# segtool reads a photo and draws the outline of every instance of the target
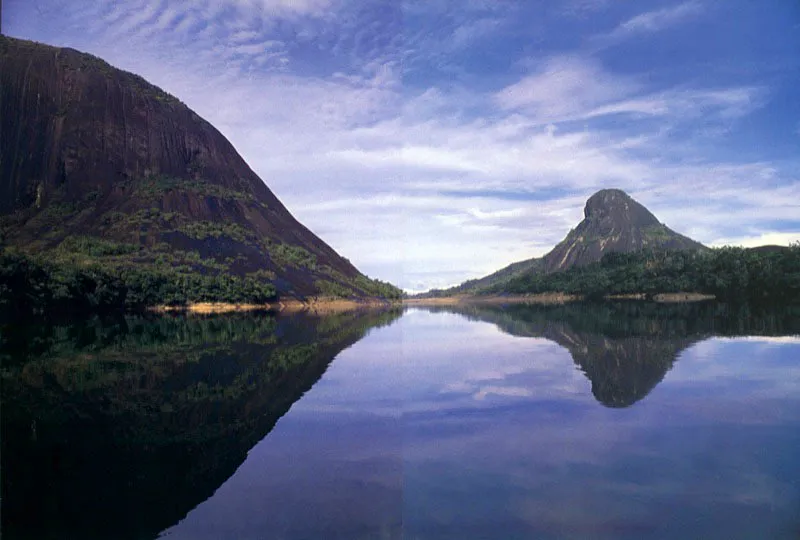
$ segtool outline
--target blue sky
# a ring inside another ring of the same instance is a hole
[[[5,0],[3,33],[91,52],[170,91],[220,130],[295,216],[365,272],[413,291],[449,285],[493,271],[509,263],[545,253],[581,219],[583,203],[594,191],[610,186],[625,189],[670,227],[709,245],[787,243],[800,239],[800,3],[793,0],[697,0],[675,1],[591,0],[544,1],[434,0],[379,1],[367,0]]]

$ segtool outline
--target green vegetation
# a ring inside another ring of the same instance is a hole
[[[267,248],[272,259],[280,265],[283,266],[289,265],[297,267],[302,267],[310,269],[316,269],[317,263],[316,255],[309,252],[302,247],[285,244],[272,244]]]
[[[96,311],[125,308],[134,309],[163,304],[176,305],[203,301],[265,303],[276,298],[276,290],[272,284],[253,277],[238,277],[220,272],[215,275],[199,273],[190,266],[174,266],[167,264],[148,266],[122,263],[113,259],[82,259],[74,256],[61,258],[28,255],[10,250],[0,252],[0,312],[7,314],[32,314],[50,311]],[[119,248],[103,240],[89,242],[78,239],[74,244],[89,253],[110,253],[127,252],[128,247]]]
[[[367,295],[390,299],[399,299],[403,297],[403,291],[390,283],[376,279],[372,279],[362,275],[359,275],[353,280],[356,287],[364,291]]]
[[[185,234],[191,238],[201,240],[209,238],[213,238],[217,239],[223,236],[228,237],[240,243],[251,243],[256,241],[254,234],[243,227],[234,223],[221,223],[209,221],[192,221],[179,226],[177,230]]]
[[[94,257],[98,257],[129,254],[139,251],[139,246],[132,244],[118,243],[94,237],[82,236],[77,237],[72,236],[66,238],[58,247],[59,251],[75,254],[84,254]]]
[[[0,250],[0,311],[6,314],[37,314],[49,311],[71,311],[82,312],[118,309],[137,309],[158,305],[183,305],[195,302],[266,303],[276,299],[275,272],[264,269],[239,276],[229,274],[229,265],[237,261],[231,257],[229,261],[202,258],[199,252],[174,250],[167,244],[161,243],[148,247],[87,236],[68,236],[53,250],[35,256],[9,247]],[[361,276],[348,278],[326,266],[318,267],[316,257],[303,248],[281,244],[272,246],[271,254],[284,266],[289,265],[306,268],[320,275],[315,283],[321,295],[337,297],[368,296],[396,299],[402,297],[402,291],[391,284]],[[198,222],[186,230],[187,234],[196,238],[228,236],[240,242],[246,231],[237,225],[218,225],[207,222]]]
[[[353,294],[353,290],[336,282],[324,280],[318,280],[314,283],[322,296],[332,297],[347,298]]]
[[[687,291],[710,294],[724,300],[762,300],[795,302],[800,301],[800,243],[787,248],[767,249],[749,249],[728,247],[703,251],[660,251],[648,250],[632,253],[609,253],[599,262],[561,272],[546,274],[534,272],[519,276],[501,284],[482,289],[480,293],[503,294],[530,294],[550,292],[560,292],[597,298],[613,294],[643,293],[650,295],[661,293]]]
[[[363,295],[393,300],[397,300],[403,297],[403,291],[392,284],[360,275],[354,279],[343,278],[340,274],[336,273],[339,278],[343,279],[345,285],[339,282],[326,280],[319,280],[314,283],[323,296],[346,298],[353,296],[355,292],[354,290],[361,291]]]
[[[110,230],[124,231],[148,229],[154,226],[159,228],[166,229],[172,228],[174,221],[180,217],[180,214],[173,212],[163,212],[158,208],[142,208],[133,213],[128,214],[116,211],[106,212],[101,218],[101,225],[110,227]]]
[[[165,194],[173,191],[182,192],[187,192],[199,195],[216,197],[221,199],[247,201],[255,201],[255,197],[251,193],[232,189],[198,180],[178,178],[162,175],[153,175],[143,178],[137,178],[132,185],[133,194],[143,199],[154,200],[160,200]]]
[[[360,275],[350,278],[335,270],[327,266],[322,266],[321,271],[330,279],[322,280],[318,280],[315,284],[323,295],[344,298],[359,294],[392,300],[396,300],[401,299],[404,295],[403,291],[390,283]]]
[[[671,237],[670,231],[662,224],[659,224],[647,227],[646,227],[641,230],[645,239],[652,242],[657,243],[663,242],[667,240]]]

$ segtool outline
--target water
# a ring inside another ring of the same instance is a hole
[[[14,538],[399,538],[639,538],[797,538],[800,532],[800,342],[797,311],[621,304],[599,306],[472,308],[458,312],[418,310],[323,317],[243,317],[92,320],[73,325],[3,328],[2,408],[3,537]]]

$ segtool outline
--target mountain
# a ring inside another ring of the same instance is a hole
[[[540,273],[547,274],[566,270],[599,261],[606,253],[617,252],[628,253],[650,248],[663,251],[670,250],[706,250],[705,246],[672,230],[662,223],[646,208],[620,189],[604,189],[594,194],[587,200],[584,210],[584,218],[565,238],[543,257],[530,259],[512,264],[492,274],[476,280],[471,280],[445,292],[453,294],[470,292],[498,285],[521,275],[529,273]]]
[[[84,254],[94,260],[104,256],[110,264],[143,267],[166,264],[196,273],[247,276],[273,284],[279,293],[300,297],[317,294],[370,295],[381,289],[313,233],[296,220],[217,129],[175,98],[136,75],[115,68],[100,59],[78,51],[0,36],[0,236],[6,244],[34,253]]]
[[[704,250],[703,245],[673,231],[660,222],[649,210],[621,190],[615,189],[604,189],[594,194],[587,200],[584,210],[584,219],[551,251],[543,257],[544,272],[554,272],[599,261],[606,252],[631,252],[649,248],[665,250]]]

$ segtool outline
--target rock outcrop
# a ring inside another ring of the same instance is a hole
[[[703,250],[707,248],[701,244],[672,230],[662,223],[646,208],[620,189],[604,189],[594,194],[587,200],[584,210],[584,218],[565,238],[543,257],[533,258],[514,263],[483,278],[468,281],[445,291],[436,291],[436,295],[470,293],[498,286],[514,278],[531,273],[553,273],[599,261],[608,252],[633,252],[646,249],[665,250]]]
[[[67,237],[99,237],[106,241],[137,245],[149,251],[138,256],[139,264],[147,264],[153,253],[188,253],[238,276],[261,271],[280,291],[300,296],[319,293],[321,281],[333,288],[358,294],[365,277],[349,262],[296,220],[219,131],[175,98],[136,75],[115,68],[98,58],[78,51],[0,36],[0,218],[5,242],[36,252],[57,248]]]
[[[695,250],[704,249],[703,245],[673,231],[664,225],[646,208],[620,189],[604,189],[594,194],[587,200],[584,210],[584,219],[551,251],[543,257],[543,270],[548,273],[599,261],[606,252],[631,252],[649,248],[668,250]]]

